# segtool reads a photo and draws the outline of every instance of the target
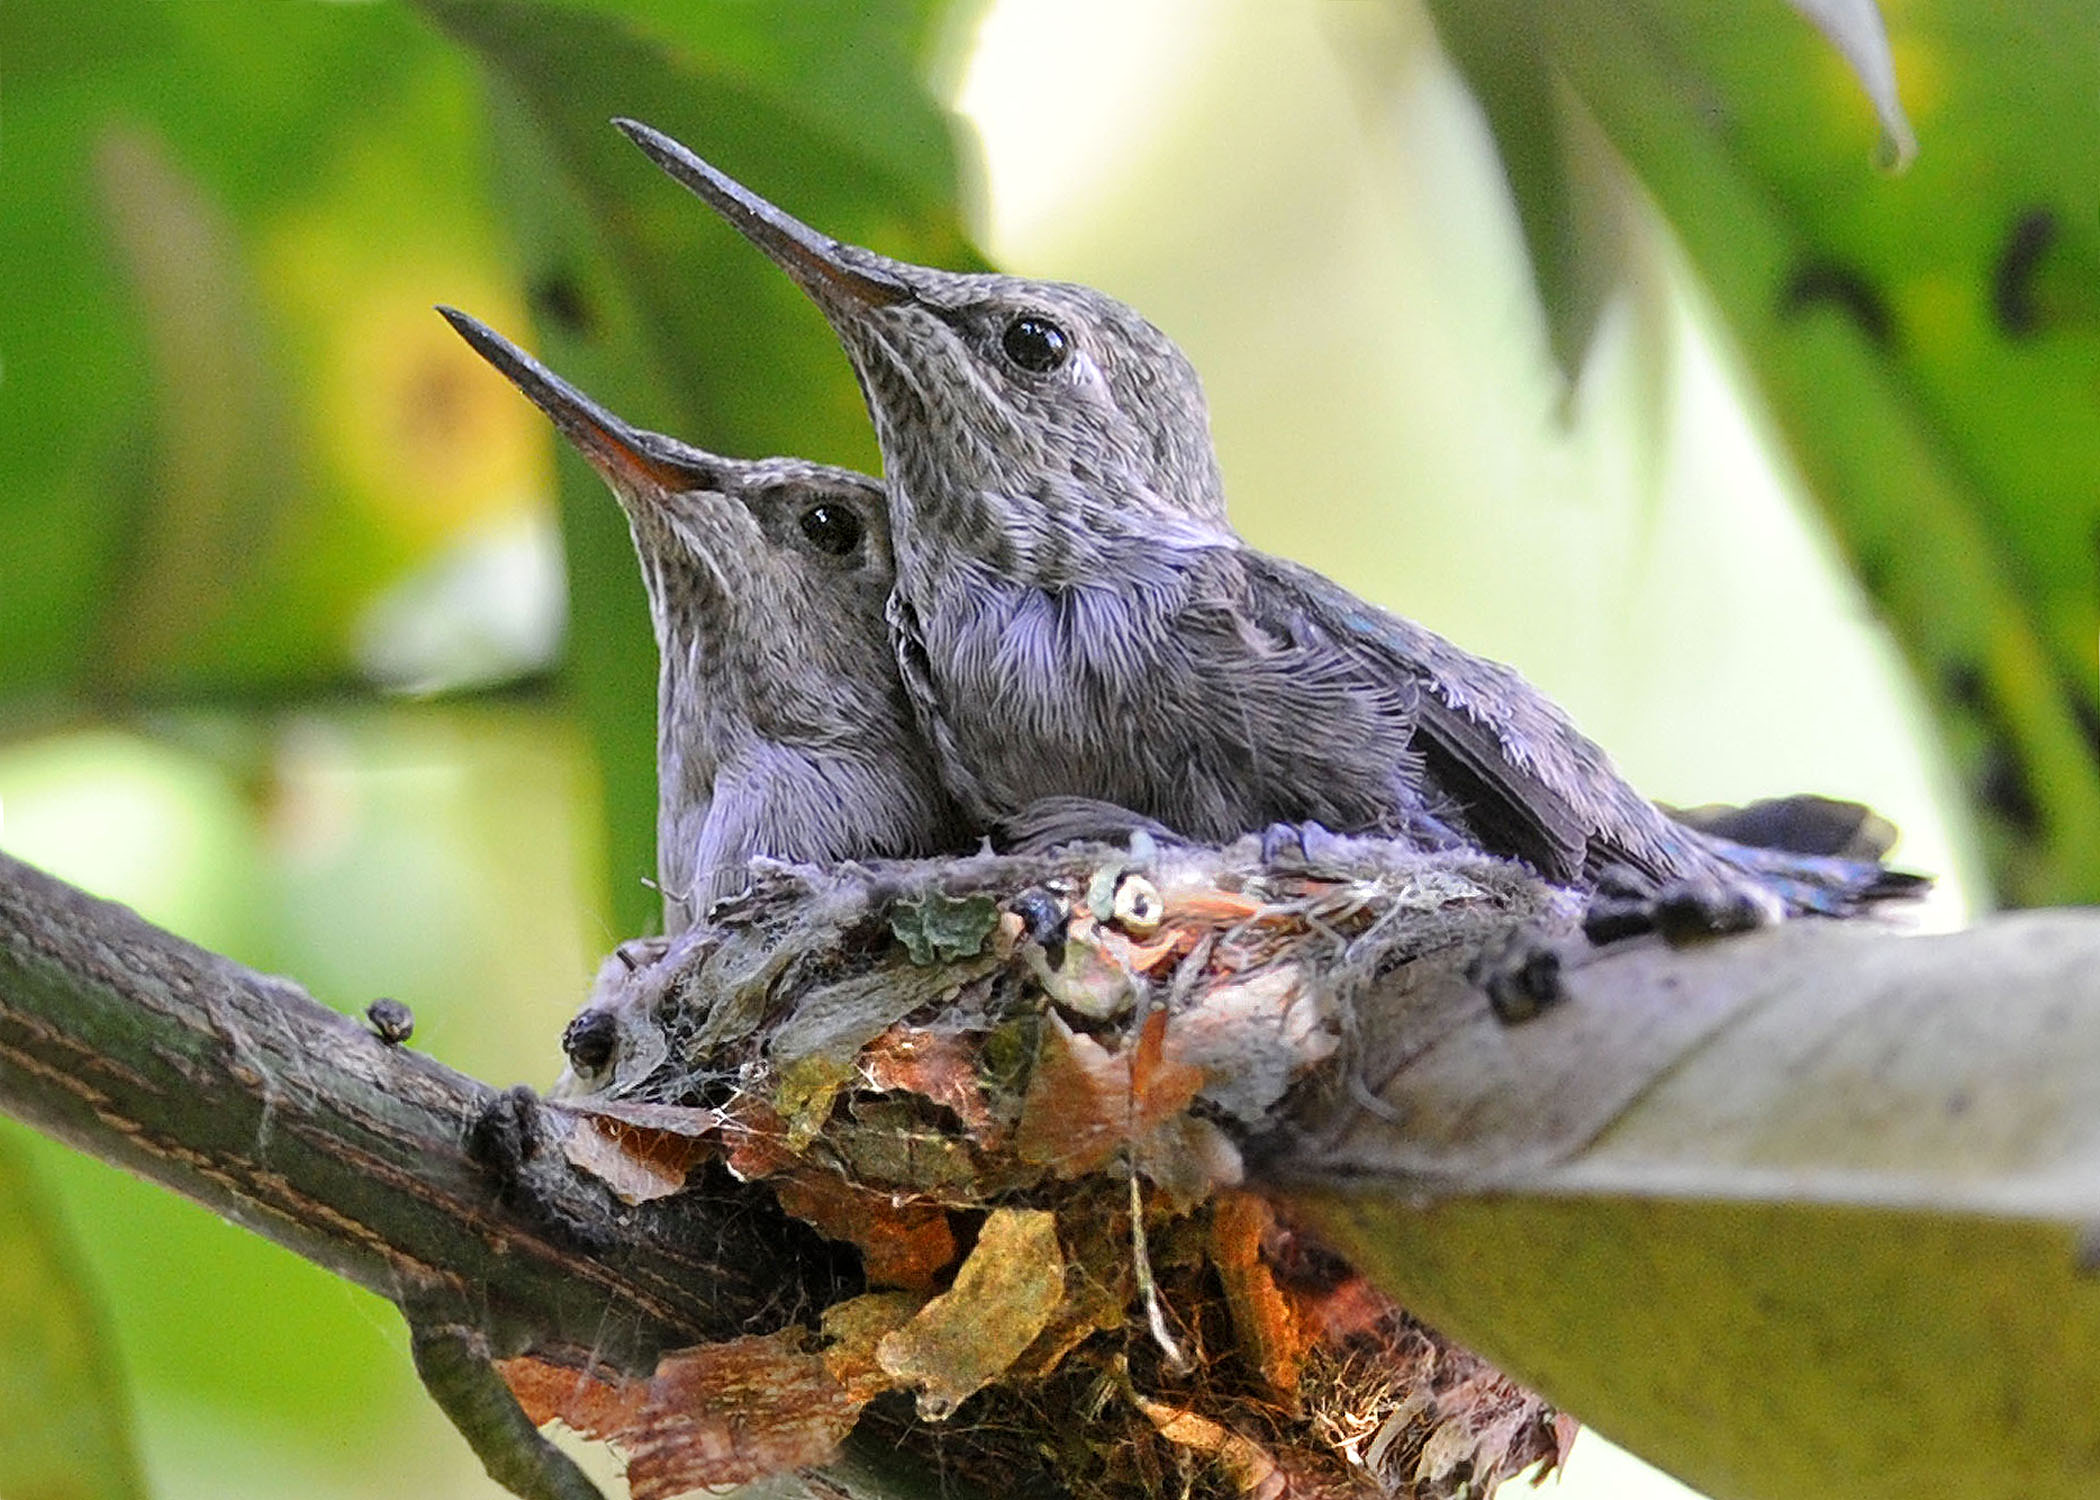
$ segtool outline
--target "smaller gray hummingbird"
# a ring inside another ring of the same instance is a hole
[[[660,656],[658,723],[658,881],[665,899],[665,932],[675,935],[703,917],[714,900],[741,889],[754,856],[805,863],[960,852],[971,845],[966,825],[943,790],[903,689],[883,618],[894,576],[884,490],[866,475],[792,458],[734,460],[628,425],[482,323],[447,306],[438,309],[472,347],[535,403],[603,477],[627,516],[641,566]]]

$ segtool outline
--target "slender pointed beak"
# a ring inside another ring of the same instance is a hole
[[[723,473],[706,465],[699,454],[666,452],[666,442],[628,424],[560,378],[527,353],[479,321],[451,307],[439,306],[438,310],[470,346],[552,419],[559,430],[622,496],[725,488]]]
[[[889,306],[913,300],[914,294],[906,282],[879,266],[845,258],[842,243],[822,234],[741,185],[668,136],[634,120],[619,117],[612,122],[668,174],[699,196],[802,286],[805,291],[827,309],[840,303],[861,307]],[[879,261],[866,251],[855,253]]]

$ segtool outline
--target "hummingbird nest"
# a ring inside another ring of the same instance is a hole
[[[1535,1465],[1542,1477],[1563,1460],[1574,1423],[1416,1321],[1246,1186],[1248,1152],[1283,1130],[1306,1094],[1351,1088],[1351,993],[1408,960],[1526,922],[1569,920],[1562,896],[1511,865],[1477,855],[1422,855],[1370,840],[1333,840],[1312,863],[1264,864],[1252,840],[1225,850],[1155,848],[1140,835],[1128,851],[1086,845],[1054,854],[816,871],[775,866],[691,933],[624,945],[566,1038],[572,1062],[551,1112],[566,1155],[630,1204],[726,1177],[859,1255],[859,1290],[825,1306],[783,1304],[781,1327],[665,1356],[650,1379],[515,1358],[502,1369],[535,1422],[557,1418],[622,1450],[637,1500],[823,1465],[856,1423],[962,1480],[1009,1495],[1476,1498]]]

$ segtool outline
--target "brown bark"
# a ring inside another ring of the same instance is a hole
[[[171,1188],[402,1306],[418,1322],[470,1324],[488,1334],[497,1353],[530,1345],[588,1353],[630,1370],[648,1370],[661,1350],[741,1334],[784,1320],[779,1254],[785,1229],[701,1193],[629,1210],[553,1152],[532,1157],[519,1180],[489,1169],[469,1144],[475,1121],[520,1118],[493,1089],[412,1051],[385,1044],[363,1025],[318,1004],[296,986],[217,957],[8,857],[0,856],[0,1109],[90,1154]]]

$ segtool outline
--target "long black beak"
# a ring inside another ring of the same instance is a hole
[[[811,228],[710,165],[674,139],[629,118],[612,121],[666,172],[710,205],[734,227],[787,272],[814,299],[827,309],[840,301],[863,307],[889,306],[914,299],[907,282],[883,268],[880,257],[855,248],[851,261],[840,252],[849,248]]]
[[[479,321],[451,307],[439,306],[438,310],[469,345],[551,418],[558,429],[622,495],[726,489],[726,474],[706,462],[704,456],[628,424],[560,378],[527,353]]]

